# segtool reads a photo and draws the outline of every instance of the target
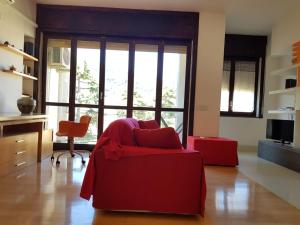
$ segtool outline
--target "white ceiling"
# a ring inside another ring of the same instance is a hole
[[[200,12],[203,10],[217,12],[226,12],[226,33],[247,34],[266,35],[270,33],[272,25],[275,22],[290,11],[296,8],[300,8],[300,0],[35,0],[39,3],[49,4],[70,5],[101,7],[126,8],[133,9],[144,9],[163,10],[186,11]]]

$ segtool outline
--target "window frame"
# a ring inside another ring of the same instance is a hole
[[[264,76],[264,58],[262,57],[256,57],[234,56],[225,56],[224,58],[224,62],[226,61],[230,61],[231,65],[230,69],[229,82],[229,94],[228,111],[221,111],[220,109],[220,116],[229,117],[235,117],[258,118],[263,118],[262,109],[263,98]],[[254,103],[254,108],[253,112],[235,112],[232,110],[233,106],[233,100],[235,80],[235,63],[238,61],[244,61],[255,62],[255,70]]]
[[[122,109],[127,111],[126,118],[131,118],[134,110],[151,111],[155,111],[155,120],[161,123],[161,116],[162,112],[183,112],[183,129],[182,133],[183,137],[183,145],[186,146],[189,124],[191,119],[189,114],[190,106],[190,91],[192,91],[191,81],[192,53],[192,42],[188,40],[152,39],[139,38],[129,37],[131,38],[91,35],[93,36],[70,34],[46,33],[43,37],[43,48],[42,71],[42,90],[41,109],[42,113],[46,113],[46,106],[64,106],[69,108],[69,117],[68,119],[73,121],[75,118],[75,107],[86,108],[93,108],[98,109],[98,139],[103,132],[104,118],[104,109]],[[46,101],[46,91],[47,65],[47,54],[48,40],[51,39],[63,39],[71,41],[70,77],[69,102],[63,103]],[[106,46],[108,42],[123,43],[129,43],[128,79],[127,102],[127,106],[104,105],[104,97],[105,84]],[[98,104],[80,104],[75,102],[76,82],[77,58],[77,48],[78,41],[94,41],[100,43],[99,84],[99,100]],[[134,77],[135,49],[136,44],[143,44],[158,45],[158,56],[156,88],[156,105],[153,107],[145,107],[133,106]],[[162,85],[164,50],[164,46],[174,46],[183,46],[187,48],[186,57],[186,66],[184,90],[184,95],[185,99],[183,108],[168,108],[162,107]],[[95,144],[79,144],[79,143],[75,145],[75,149],[88,148],[86,149],[92,150]],[[69,140],[68,143],[54,143],[54,150],[68,148]]]

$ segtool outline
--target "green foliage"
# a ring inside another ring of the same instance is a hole
[[[99,99],[99,86],[97,81],[91,75],[90,71],[86,62],[84,60],[83,68],[77,67],[77,73],[76,78],[77,82],[76,87],[76,102],[80,104],[91,104],[98,105]],[[76,108],[76,114],[78,118],[75,119],[79,121],[80,115],[87,114],[93,117],[88,131],[84,139],[85,142],[94,141],[96,137],[93,135],[93,131],[97,130],[98,110],[91,108]],[[162,106],[166,108],[170,108],[174,107],[176,102],[176,97],[174,89],[167,88],[163,91],[162,100]],[[139,120],[149,120],[154,118],[155,112],[150,111],[137,110],[133,112],[133,116]],[[162,117],[168,125],[174,125],[175,112],[162,112]],[[139,107],[146,107],[147,105],[142,96],[142,95],[135,91],[133,94],[133,98]],[[116,114],[117,114],[118,118],[126,118],[126,111],[122,110],[118,110]],[[121,95],[123,100],[127,100],[127,91]]]
[[[97,81],[91,76],[90,71],[88,68],[86,61],[84,61],[83,69],[81,71],[81,67],[77,67],[77,72],[76,76],[77,80],[76,89],[76,102],[80,104],[92,104],[97,105],[99,101],[99,87]],[[92,118],[90,125],[90,126],[86,135],[84,138],[84,142],[86,142],[95,141],[95,137],[93,134],[93,130],[97,130],[98,111],[96,109],[92,108],[76,108],[76,114],[78,118],[75,120],[79,120],[81,115],[87,114],[91,116]]]

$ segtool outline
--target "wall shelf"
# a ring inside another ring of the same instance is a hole
[[[278,76],[290,76],[288,75],[296,77],[296,75],[295,71],[296,71],[299,66],[300,68],[300,64],[296,64],[280,69],[276,70],[271,72],[271,76],[275,77]]]
[[[37,62],[38,60],[38,59],[18,49],[12,46],[5,44],[0,44],[0,48],[13,53],[21,56],[25,59],[24,60],[30,61],[34,61]]]
[[[295,114],[296,111],[294,110],[269,110],[268,113],[271,114]]]
[[[296,89],[298,88],[289,88],[285,89],[279,90],[270,91],[269,94],[271,95],[278,94],[293,95],[296,93]]]
[[[37,80],[37,78],[33,76],[22,73],[14,70],[3,70],[3,72],[15,75],[20,76],[26,79]]]

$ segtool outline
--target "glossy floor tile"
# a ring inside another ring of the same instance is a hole
[[[239,171],[241,172],[256,182],[260,184],[266,188],[274,193],[281,198],[285,200],[299,209],[300,209],[300,173],[291,170],[281,166],[258,157],[256,152],[250,152],[239,152],[239,158],[240,162]]]
[[[84,175],[85,169],[78,158],[73,160],[69,158],[63,158],[59,168],[51,164],[50,160],[44,160],[40,165],[32,166],[21,172],[8,175],[0,178],[0,225],[13,225],[18,224],[25,225],[29,224],[50,225],[71,224],[132,225],[165,225],[169,224],[176,225],[210,224],[223,225],[248,225],[252,224],[265,225],[296,225],[300,224],[300,211],[272,193],[259,184],[253,181],[249,177],[242,174],[239,168],[221,167],[206,167],[207,191],[206,213],[204,218],[196,216],[185,216],[139,213],[109,212],[103,212],[98,210],[94,210],[90,202],[84,200],[79,197],[80,186]],[[241,163],[245,162],[246,164],[240,166],[241,170],[246,167],[251,167],[252,160],[248,160],[248,156],[241,156]]]

